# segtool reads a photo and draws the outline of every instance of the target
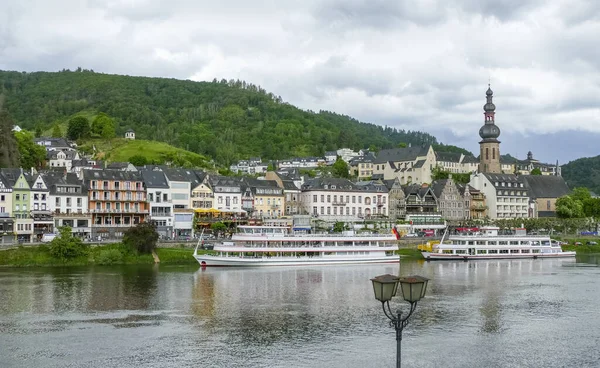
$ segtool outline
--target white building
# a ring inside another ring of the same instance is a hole
[[[135,140],[135,133],[133,129],[128,129],[125,133],[125,138],[128,139]]]
[[[142,170],[141,173],[147,193],[147,201],[149,205],[150,220],[156,225],[156,229],[160,236],[166,238],[172,238],[174,229],[174,210],[170,186],[164,173],[159,170]]]
[[[66,226],[71,227],[73,234],[82,237],[87,237],[91,235],[91,215],[88,210],[88,193],[82,182],[78,179],[76,174],[72,173],[47,172],[43,176],[49,188],[49,195],[48,206],[53,215],[54,226],[56,232],[59,227]]]
[[[214,202],[213,207],[223,212],[235,214],[242,214],[246,212],[242,209],[242,205],[241,196],[242,198],[241,184],[238,180],[228,177],[212,177],[210,180],[210,185],[214,192]]]
[[[53,168],[56,167],[64,167],[68,173],[70,172],[73,164],[73,160],[80,160],[79,152],[75,151],[70,151],[55,150],[47,152],[47,156],[48,166]]]
[[[337,156],[340,156],[342,160],[343,160],[347,163],[349,163],[353,158],[361,156],[360,155],[360,154],[348,148],[341,148],[336,151]]]
[[[192,181],[198,178],[192,178],[196,175],[192,170],[167,168],[163,170],[169,185],[169,189],[171,194],[172,206],[174,214],[173,233],[173,238],[180,239],[193,237],[194,231],[194,211],[190,207],[190,199],[192,187]]]
[[[523,180],[519,177],[512,174],[503,174],[477,173],[472,175],[469,185],[485,194],[488,210],[488,216],[492,219],[519,218],[525,218],[529,217],[529,204],[530,200],[527,188],[525,186]]]
[[[301,202],[304,212],[325,221],[356,221],[360,219],[378,217],[388,216],[389,212],[389,201],[387,188],[383,185],[376,186],[370,185],[356,185],[346,179],[324,178],[318,178],[307,181],[302,185]]]
[[[251,158],[248,160],[241,160],[236,164],[230,165],[230,170],[235,173],[254,174],[263,174],[267,172],[268,164],[262,162],[261,158]]]
[[[393,149],[381,150],[374,161],[373,178],[388,180],[398,178],[402,185],[413,183],[432,183],[431,171],[437,164],[435,154],[431,145],[426,146],[417,146]]]

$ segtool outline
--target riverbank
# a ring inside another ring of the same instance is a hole
[[[52,257],[49,251],[49,247],[45,245],[34,247],[21,247],[10,249],[0,251],[0,267],[18,267],[41,266],[75,266],[98,265],[137,264],[154,264],[154,260],[151,254],[138,254],[120,243],[89,247],[86,255],[68,260],[62,260]],[[166,248],[162,247],[155,249],[161,264],[192,264],[197,263],[193,256],[193,249],[180,247],[176,248],[172,247]],[[200,254],[208,252],[198,250]]]

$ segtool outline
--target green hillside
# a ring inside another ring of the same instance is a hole
[[[82,151],[95,154],[96,158],[105,160],[109,162],[128,162],[133,156],[144,157],[149,164],[163,164],[168,162],[172,163],[176,166],[210,168],[210,160],[201,155],[178,148],[162,142],[142,140],[129,140],[122,138],[107,140],[88,140],[79,147]]]
[[[119,137],[129,128],[134,129],[138,138],[164,142],[215,159],[219,165],[227,165],[238,159],[259,156],[265,159],[279,159],[294,156],[322,155],[326,151],[342,147],[379,149],[395,147],[401,142],[414,144],[438,144],[436,138],[426,133],[393,129],[360,122],[349,117],[325,111],[318,112],[304,111],[282,101],[281,97],[268,93],[258,86],[241,81],[194,82],[187,80],[109,75],[79,69],[75,71],[22,73],[18,72],[0,71],[0,85],[6,96],[5,106],[13,120],[24,128],[41,131],[49,131],[55,123],[64,129],[67,118],[82,112],[90,117],[103,111],[117,122],[116,132]]]
[[[581,158],[570,162],[561,167],[562,176],[563,176],[570,188],[585,187],[597,194],[600,194],[600,156],[596,156],[597,157]]]

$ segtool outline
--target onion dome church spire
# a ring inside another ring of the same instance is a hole
[[[493,92],[489,84],[486,93],[486,103],[483,107],[484,111],[484,125],[479,129],[479,134],[482,139],[480,142],[480,158],[479,171],[486,173],[501,173],[500,156],[499,146],[500,142],[497,138],[499,137],[500,131],[499,127],[495,125],[495,111],[496,107],[493,102]]]
[[[496,107],[493,102],[493,92],[489,84],[486,93],[486,104],[483,106],[485,119],[484,125],[480,128],[479,133],[480,137],[486,140],[495,140],[499,137],[500,133],[500,129],[495,125],[495,109]]]

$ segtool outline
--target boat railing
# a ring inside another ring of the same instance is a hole
[[[362,238],[391,237],[395,236],[391,233],[364,234],[354,234],[350,235],[341,233],[331,234],[327,233],[317,234],[312,233],[310,234],[303,233],[295,234],[278,234],[256,233],[235,233],[232,237],[244,237],[267,238],[324,238],[322,237],[331,238],[338,238],[342,237],[351,238]]]
[[[471,239],[478,238],[524,238],[543,239],[547,239],[550,237],[547,235],[496,235],[483,234],[479,235],[452,235],[452,239],[459,238]]]

